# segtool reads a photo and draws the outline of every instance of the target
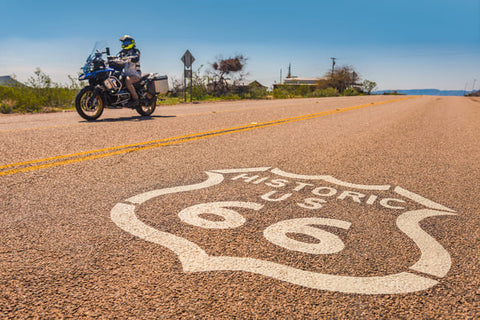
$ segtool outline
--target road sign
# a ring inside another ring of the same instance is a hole
[[[191,54],[189,50],[187,50],[182,57],[181,60],[184,64],[186,68],[190,68],[195,60],[195,59],[192,54]]]
[[[187,78],[191,79],[190,80],[190,99],[192,103],[192,72],[191,67],[195,59],[189,50],[187,50],[181,58],[181,60],[184,64],[184,95],[185,103],[187,100]]]

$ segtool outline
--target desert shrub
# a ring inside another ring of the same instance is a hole
[[[220,98],[223,100],[239,100],[242,98],[238,95],[236,94],[232,94],[230,93],[225,95],[224,95]]]
[[[80,84],[74,78],[69,77],[72,83],[66,86],[60,85],[52,81],[50,77],[39,69],[37,69],[32,77],[28,79],[26,85],[19,84],[12,86],[0,86],[0,113],[10,113],[14,112],[21,113],[30,112],[49,111],[58,109],[73,108],[75,95],[77,94]]]
[[[314,88],[314,86],[308,85],[278,85],[273,91],[273,97],[282,99],[289,98],[296,98],[305,97],[309,96]]]
[[[318,89],[309,94],[309,97],[334,97],[339,95],[339,93],[337,89],[330,87],[328,88],[322,89]]]
[[[293,97],[289,91],[283,88],[276,88],[274,89],[273,90],[273,97],[276,99],[284,99],[291,98]]]
[[[240,97],[243,99],[265,99],[268,95],[268,91],[266,88],[254,87],[247,87],[244,91],[240,93]]]
[[[344,90],[343,95],[346,96],[354,96],[359,95],[359,92],[353,88],[348,88]]]

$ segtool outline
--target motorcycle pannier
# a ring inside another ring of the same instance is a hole
[[[158,94],[162,94],[167,93],[169,89],[168,86],[168,78],[166,75],[152,74],[151,74],[148,79],[148,86],[147,88],[148,92]]]

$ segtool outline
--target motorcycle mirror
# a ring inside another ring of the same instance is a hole
[[[110,53],[110,48],[108,47],[106,47],[106,53],[109,57]]]

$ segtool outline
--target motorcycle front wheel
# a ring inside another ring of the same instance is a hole
[[[78,93],[75,99],[75,106],[78,113],[81,117],[89,121],[93,121],[99,118],[103,112],[104,108],[104,104],[101,96],[97,94],[94,98],[93,88],[89,87],[85,87]]]
[[[155,111],[156,107],[156,96],[154,96],[152,97],[149,93],[149,99],[145,101],[147,102],[145,103],[140,103],[136,108],[136,110],[140,115],[145,116],[149,116]]]

